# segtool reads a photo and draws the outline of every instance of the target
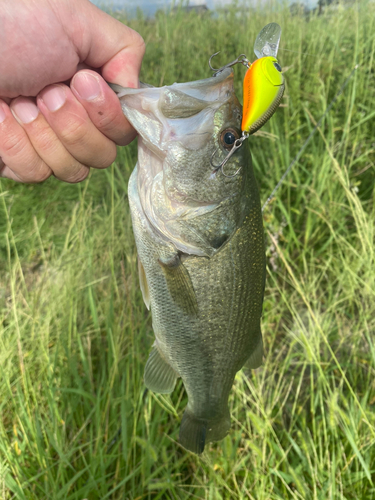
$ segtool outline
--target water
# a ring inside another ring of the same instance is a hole
[[[173,5],[178,5],[179,1],[167,0],[137,0],[136,7],[134,0],[91,0],[95,4],[104,10],[121,10],[126,12],[130,16],[135,16],[138,7],[148,17],[153,17],[158,9],[167,10]],[[182,3],[185,5],[189,4],[190,6],[205,5],[208,9],[213,10],[217,7],[221,7],[233,3],[233,0],[186,0]],[[299,0],[300,4],[303,3],[310,9],[314,8],[318,5],[318,0]],[[250,0],[239,3],[244,3],[255,6],[260,3],[266,3],[266,0]],[[287,0],[290,4],[294,3],[298,0]]]

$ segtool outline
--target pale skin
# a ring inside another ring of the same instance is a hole
[[[145,48],[142,36],[97,8],[86,0],[0,0],[0,176],[23,182],[33,183],[43,181],[52,175],[63,181],[74,183],[85,179],[91,168],[105,168],[113,162],[116,156],[116,145],[126,145],[134,139],[136,133],[124,116],[118,98],[104,80],[127,87],[138,87],[138,77]]]

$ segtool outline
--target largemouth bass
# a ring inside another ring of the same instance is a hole
[[[250,368],[257,368],[262,364],[263,348],[260,324],[265,280],[265,255],[260,201],[248,146],[244,144],[225,165],[225,172],[212,166],[210,157],[224,158],[241,132],[242,108],[234,93],[233,74],[229,68],[217,75],[204,80],[156,88],[124,89],[118,92],[124,114],[138,132],[138,162],[130,178],[128,193],[135,239],[138,252],[140,283],[146,306],[151,309],[155,341],[145,368],[145,384],[150,390],[160,393],[172,393],[178,376],[182,378],[188,397],[188,402],[181,424],[179,442],[187,449],[198,454],[202,453],[206,443],[223,439],[231,428],[228,398],[236,372],[246,364]]]

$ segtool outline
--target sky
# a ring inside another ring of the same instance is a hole
[[[107,6],[117,10],[122,8],[130,13],[135,12],[136,8],[134,5],[136,5],[143,10],[146,15],[151,16],[159,9],[170,6],[172,4],[172,0],[101,0],[90,0],[97,5],[101,7],[105,7]],[[209,9],[213,10],[217,6],[221,6],[232,3],[233,0],[189,0],[189,5],[200,5],[205,4]],[[316,7],[318,0],[299,0],[301,3],[305,3],[310,8]],[[263,3],[267,0],[245,0],[244,3],[255,5],[258,3]],[[292,3],[297,0],[286,0],[290,3]]]

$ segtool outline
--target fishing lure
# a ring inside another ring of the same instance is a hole
[[[237,59],[218,69],[212,68],[211,61],[219,52],[212,55],[209,61],[209,65],[215,76],[225,69],[241,63],[248,68],[245,75],[243,85],[243,114],[241,127],[242,133],[241,137],[235,140],[231,149],[226,157],[219,165],[215,165],[213,161],[218,149],[215,150],[211,158],[211,165],[217,170],[221,169],[222,174],[226,177],[233,177],[237,175],[240,169],[232,175],[226,175],[223,168],[232,155],[241,147],[243,142],[252,134],[262,127],[274,113],[279,105],[285,88],[284,79],[281,68],[276,58],[281,35],[281,27],[276,23],[270,23],[264,27],[258,35],[254,45],[254,52],[257,58],[252,64],[243,53]]]

